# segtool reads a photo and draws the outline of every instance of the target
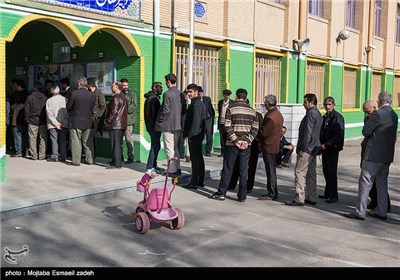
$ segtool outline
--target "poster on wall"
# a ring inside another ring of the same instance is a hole
[[[119,18],[125,18],[138,21],[141,19],[141,5],[142,0],[78,0],[29,0],[32,1],[45,3],[51,5],[55,5],[84,11],[88,13],[97,13],[105,15],[112,16]]]
[[[84,64],[78,63],[74,63],[76,64],[62,64],[60,67],[60,77],[62,78],[67,77],[70,81],[72,87],[75,88],[75,86],[77,82],[80,77],[85,76],[85,69]]]
[[[57,64],[52,64],[48,65],[37,65],[36,68],[36,74],[35,81],[37,81],[41,82],[43,86],[45,85],[45,81],[47,80],[51,80],[55,82],[57,84],[59,80],[58,71],[59,65]]]
[[[113,82],[115,78],[114,69],[115,69],[114,64],[114,62],[101,62],[99,63],[88,63],[87,66],[87,78],[95,78],[97,81],[97,88],[101,91],[106,95],[112,95],[111,87]]]

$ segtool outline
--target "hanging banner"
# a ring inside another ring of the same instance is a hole
[[[141,0],[34,0],[34,1],[48,4],[52,5],[56,5],[85,11],[98,13],[102,14],[121,18],[125,18],[138,21],[141,15]]]

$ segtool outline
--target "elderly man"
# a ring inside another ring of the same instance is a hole
[[[127,99],[123,93],[123,86],[121,82],[116,81],[112,85],[112,90],[113,94],[108,105],[104,122],[106,131],[108,131],[111,144],[112,154],[112,159],[107,169],[121,168],[122,162],[121,153],[122,139],[127,128],[128,110],[129,105]]]
[[[276,156],[279,152],[280,148],[280,143],[281,133],[283,125],[283,117],[282,115],[276,106],[277,102],[277,99],[275,95],[266,95],[264,101],[265,108],[268,110],[264,117],[262,125],[260,127],[261,132],[259,141],[260,150],[263,154],[263,158],[267,177],[267,194],[261,195],[258,200],[277,200],[279,197],[277,182],[276,167]]]
[[[77,83],[77,90],[73,91],[70,98],[67,103],[66,107],[69,113],[69,132],[72,155],[72,161],[70,165],[79,166],[81,161],[81,153],[83,148],[85,156],[85,160],[88,165],[93,164],[93,141],[91,138],[91,130],[93,123],[92,118],[92,114],[96,96],[88,91],[87,86],[87,79],[84,77],[80,77]]]
[[[390,92],[381,92],[378,97],[378,106],[379,110],[374,111],[366,122],[362,131],[363,135],[368,138],[362,162],[361,171],[359,179],[359,186],[355,212],[351,213],[344,213],[343,216],[351,219],[364,220],[366,215],[368,196],[369,192],[372,187],[374,181],[376,182],[377,192],[377,199],[378,203],[376,212],[371,211],[367,213],[369,216],[383,220],[387,220],[387,198],[389,168],[394,159],[395,145],[397,138],[398,117],[391,107],[392,98]]]

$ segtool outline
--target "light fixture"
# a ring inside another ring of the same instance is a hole
[[[306,52],[310,44],[310,40],[311,39],[307,38],[303,40],[294,39],[293,42],[293,49],[294,49],[300,52]]]
[[[367,53],[372,51],[372,50],[376,49],[376,46],[371,44],[367,46],[366,45],[365,50]]]
[[[337,38],[336,39],[336,43],[338,44],[343,40],[347,40],[350,36],[350,31],[346,29],[342,29],[339,33]]]
[[[47,62],[49,61],[49,56],[47,55],[44,56],[44,61]]]
[[[72,61],[73,60],[77,60],[78,58],[78,54],[76,53],[72,53],[71,56]]]
[[[24,58],[24,62],[28,63],[29,61],[29,56],[25,56]]]
[[[99,59],[104,58],[104,51],[99,51],[98,54],[98,58],[101,58]]]

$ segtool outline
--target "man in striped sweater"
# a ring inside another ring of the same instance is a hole
[[[237,196],[239,202],[244,202],[246,199],[248,162],[250,154],[250,145],[258,133],[259,123],[256,112],[246,103],[247,95],[247,91],[240,87],[236,92],[236,100],[234,104],[227,109],[225,117],[225,126],[227,137],[224,154],[223,169],[222,168],[221,178],[218,190],[215,194],[211,195],[210,198],[218,200],[225,200],[225,197],[234,168],[235,163],[238,159],[240,176],[240,187]]]

